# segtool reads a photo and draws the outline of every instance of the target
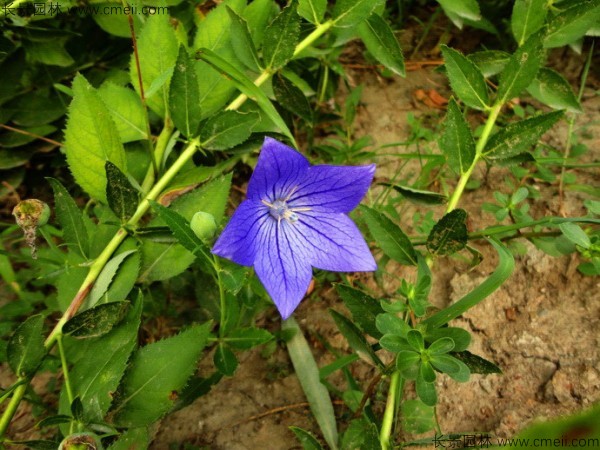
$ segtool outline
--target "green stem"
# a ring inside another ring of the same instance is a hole
[[[25,379],[20,377],[17,382],[24,382],[15,389],[10,401],[0,420],[0,444],[3,440],[4,433],[8,427],[12,418],[16,412],[21,400],[25,393],[28,387],[29,383],[29,379]]]
[[[491,109],[483,130],[481,135],[477,143],[475,151],[475,156],[471,165],[461,176],[450,200],[447,207],[446,214],[456,208],[459,201],[470,178],[475,167],[481,158],[486,145],[501,109],[503,103],[496,103]]]
[[[221,274],[222,270],[217,256],[215,255],[213,258],[213,267],[216,273],[217,279],[217,283],[219,287],[220,307],[219,337],[224,337],[223,326],[225,322],[226,316],[226,303],[225,292],[223,286]]]
[[[390,381],[390,385],[380,433],[380,442],[382,450],[387,450],[391,448],[390,442],[392,430],[395,420],[397,410],[396,405],[399,399],[403,385],[399,371],[395,371],[391,376]]]
[[[67,394],[67,397],[69,401],[69,404],[72,404],[74,398],[69,376],[68,365],[66,359],[66,357],[62,340],[62,334],[57,338],[57,342],[61,363],[61,365],[63,370],[64,382]]]
[[[160,171],[162,167],[162,162],[166,148],[173,133],[174,129],[171,119],[167,119],[163,128],[157,140],[153,156],[153,161],[148,168],[146,175],[142,183],[142,192],[148,192],[155,180],[155,169]]]

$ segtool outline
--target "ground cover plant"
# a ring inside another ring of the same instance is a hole
[[[437,410],[440,382],[462,383],[502,372],[502,366],[472,349],[472,333],[456,322],[509,283],[521,256],[534,248],[556,257],[571,255],[577,272],[590,278],[600,274],[600,202],[596,185],[598,162],[586,160],[585,129],[577,126],[585,86],[593,76],[594,42],[600,20],[599,0],[490,2],[460,1],[389,3],[368,0],[216,1],[125,4],[33,4],[18,0],[5,4],[1,20],[0,167],[6,214],[1,225],[0,271],[3,293],[0,309],[0,359],[11,375],[2,379],[0,443],[17,448],[152,448],[158,423],[175,412],[211,396],[218,384],[235,380],[240,361],[257,346],[266,356],[285,347],[316,426],[309,430],[294,425],[281,448],[388,449],[405,445],[489,447],[503,443],[485,430],[441,429]],[[408,68],[396,32],[422,11],[431,12],[414,51],[424,44],[434,21],[445,20],[447,32],[459,36],[476,29],[487,46],[465,53],[440,41],[437,68],[447,78],[452,94],[447,98],[431,92],[425,97],[444,110],[429,127],[411,115],[413,152],[400,152],[398,142],[375,146],[372,137],[355,133],[363,88],[352,83],[346,51],[361,51],[359,66],[369,66],[385,79],[403,79]],[[342,353],[324,339],[319,343],[332,359],[320,368],[315,359],[315,342],[306,338],[294,311],[321,306],[330,294],[343,307],[328,312],[352,353]],[[524,431],[523,439],[581,440],[599,446],[598,408]],[[456,300],[431,298],[432,287],[442,266],[457,265],[466,272],[480,264],[485,255],[496,267]],[[584,54],[574,88],[560,72],[548,66],[551,53],[560,48]],[[481,173],[502,177],[502,187],[477,205],[464,201],[468,193],[482,189]],[[418,166],[415,177],[381,173],[382,161],[391,159]],[[558,202],[555,214],[539,213],[541,182]],[[36,419],[22,440],[14,426],[21,410]],[[546,133],[565,123],[565,138],[558,145],[545,142]],[[493,224],[474,229],[469,219],[483,209]],[[578,208],[569,207],[568,191],[581,193]],[[42,378],[49,396],[41,397],[32,386]],[[358,378],[352,368],[368,366],[370,378]]]

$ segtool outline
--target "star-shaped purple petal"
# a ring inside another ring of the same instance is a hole
[[[377,270],[376,263],[358,229],[347,214],[357,206],[368,190],[375,172],[375,165],[349,167],[321,165],[311,166],[306,158],[293,149],[271,138],[266,138],[255,170],[250,180],[247,191],[247,199],[242,202],[212,249],[213,253],[242,265],[252,266],[284,319],[288,318],[296,308],[306,293],[312,276],[312,267],[332,271],[349,272]]]

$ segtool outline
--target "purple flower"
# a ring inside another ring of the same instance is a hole
[[[306,158],[293,149],[271,138],[266,138],[255,170],[248,184],[247,199],[242,202],[212,249],[213,253],[245,266],[254,266],[256,273],[276,305],[283,319],[288,318],[299,304],[307,290],[312,277],[312,267],[325,270],[345,272],[374,271],[377,265],[358,229],[347,214],[357,206],[369,188],[375,171],[375,165],[351,167],[324,165],[311,166]]]

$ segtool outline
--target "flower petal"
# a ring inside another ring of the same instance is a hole
[[[366,193],[372,181],[375,171],[375,164],[351,167],[342,166],[320,165],[310,167],[296,190],[287,203],[293,208],[302,207],[309,207],[313,210],[348,213],[358,205]]]
[[[282,220],[278,223],[275,219],[266,221],[264,237],[260,242],[254,265],[256,273],[277,307],[283,319],[287,319],[296,308],[304,296],[309,286],[312,275],[308,251],[302,237],[297,231],[294,225]]]
[[[266,137],[259,156],[257,165],[250,179],[247,190],[248,199],[257,201],[264,200],[272,202],[276,200],[285,198],[299,182],[304,176],[309,167],[309,163],[307,159],[297,151],[271,138]]]
[[[273,221],[266,206],[260,203],[249,200],[244,200],[236,210],[229,222],[212,248],[212,253],[231,260],[241,265],[250,266],[254,264],[255,256],[259,243],[263,238],[266,231],[266,223]]]
[[[311,258],[311,265],[317,268],[325,270],[343,272],[373,271],[377,270],[377,265],[363,237],[355,224],[345,213],[331,213],[311,211],[299,214],[298,229],[305,239]]]

